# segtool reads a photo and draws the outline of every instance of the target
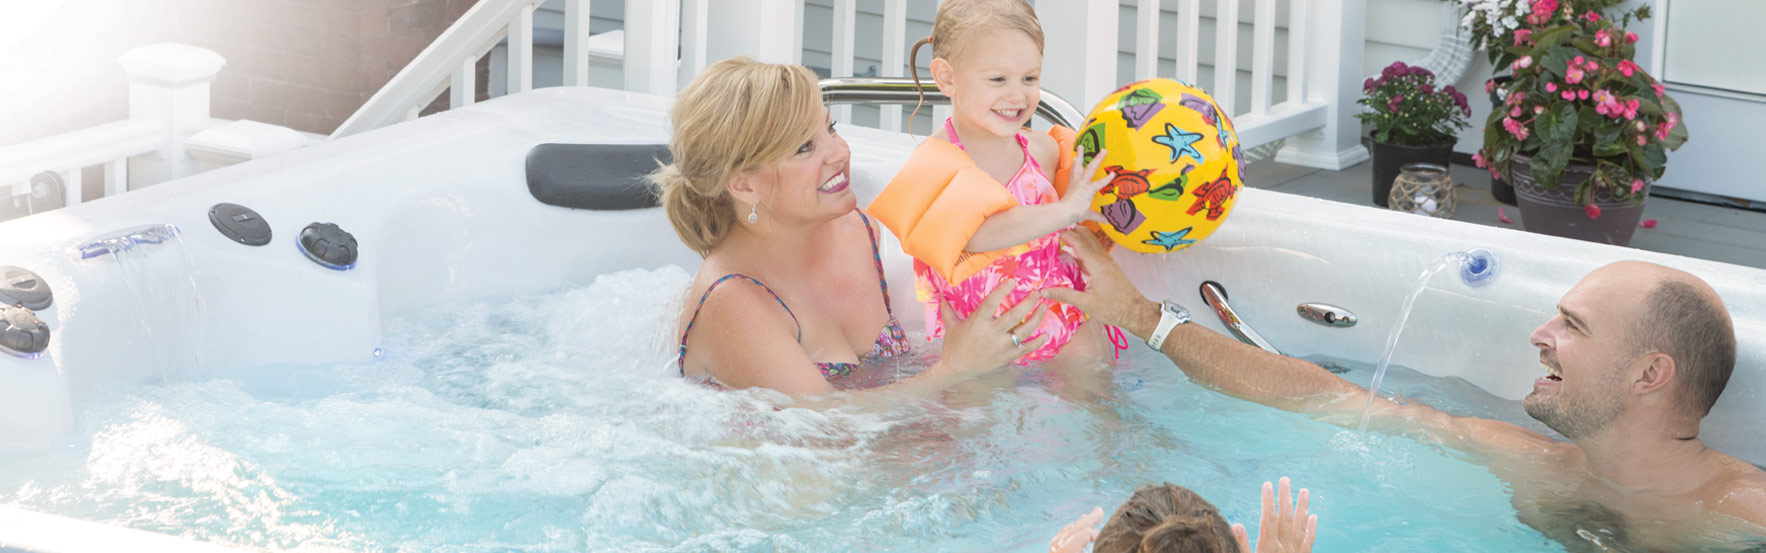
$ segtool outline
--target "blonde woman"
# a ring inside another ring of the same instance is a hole
[[[682,338],[678,364],[683,376],[727,388],[766,387],[795,396],[818,395],[872,380],[861,376],[877,361],[908,351],[907,339],[892,311],[877,249],[878,225],[858,210],[849,177],[850,152],[823,105],[814,75],[803,66],[760,63],[741,56],[708,66],[680,95],[671,112],[673,161],[649,176],[680,239],[704,257],[680,317]],[[1030,339],[1042,316],[1025,321],[1036,301],[1027,301],[997,316],[958,320],[946,309],[949,324],[939,361],[917,375],[889,386],[938,389],[972,374],[1001,366],[1041,346],[1046,338]],[[987,298],[990,306],[980,313],[994,313],[1010,285]]]

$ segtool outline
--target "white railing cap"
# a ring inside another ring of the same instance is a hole
[[[122,54],[118,60],[128,74],[131,81],[174,86],[211,82],[226,61],[219,54],[207,49],[175,42],[163,42],[136,48]]]

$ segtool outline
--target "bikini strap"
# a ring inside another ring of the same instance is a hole
[[[1016,135],[1017,141],[1024,155],[1026,167],[1031,169],[1038,174],[1042,174],[1042,169],[1039,164],[1029,150],[1028,145],[1029,139],[1021,132]]]
[[[881,262],[878,236],[869,219],[862,210],[858,211],[870,237],[870,242],[873,252],[873,256],[887,313],[893,318],[893,311],[887,285],[887,281],[883,266]]]
[[[704,304],[710,293],[723,283],[733,278],[740,278],[745,279],[767,292],[791,317],[797,328],[797,340],[801,342],[802,328],[795,315],[777,294],[763,283],[749,276],[733,273],[721,277],[708,287],[701,297],[693,315],[682,334],[677,360],[677,364],[684,375],[684,360],[687,350],[687,338]]]
[[[966,149],[958,137],[951,118],[947,118],[944,125],[945,131],[950,143],[955,146],[966,151]]]

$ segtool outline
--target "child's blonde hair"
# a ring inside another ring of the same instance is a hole
[[[778,162],[795,152],[825,121],[820,92],[815,75],[802,65],[762,63],[744,55],[720,61],[706,68],[680,93],[670,113],[672,128],[670,148],[674,163],[660,167],[645,178],[655,186],[666,213],[682,242],[703,256],[719,244],[736,224],[737,214],[726,184],[739,173]]]
[[[910,50],[910,70],[920,95],[920,104],[924,99],[923,87],[917,73],[917,52],[922,45],[930,45],[935,56],[945,59],[954,65],[967,49],[973,45],[973,38],[980,30],[991,29],[1017,30],[1026,34],[1036,46],[1038,53],[1042,53],[1044,46],[1044,33],[1029,0],[947,0],[940,7],[936,15],[931,36],[919,39]],[[921,108],[917,103],[914,114]]]

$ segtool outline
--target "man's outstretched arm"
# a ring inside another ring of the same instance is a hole
[[[1285,410],[1309,414],[1347,427],[1357,424],[1365,404],[1367,391],[1310,362],[1269,352],[1232,339],[1193,323],[1176,326],[1164,340],[1160,350],[1194,381],[1231,396]],[[1088,277],[1087,290],[1053,289],[1043,291],[1043,296],[1072,305],[1105,323],[1115,325],[1143,340],[1155,331],[1161,315],[1159,304],[1143,296],[1089,234],[1070,230],[1061,236]],[[1456,417],[1422,404],[1400,404],[1382,397],[1374,400],[1371,426],[1391,433],[1416,433],[1447,446],[1477,454],[1503,454],[1553,442],[1545,436],[1508,423],[1484,419]]]

